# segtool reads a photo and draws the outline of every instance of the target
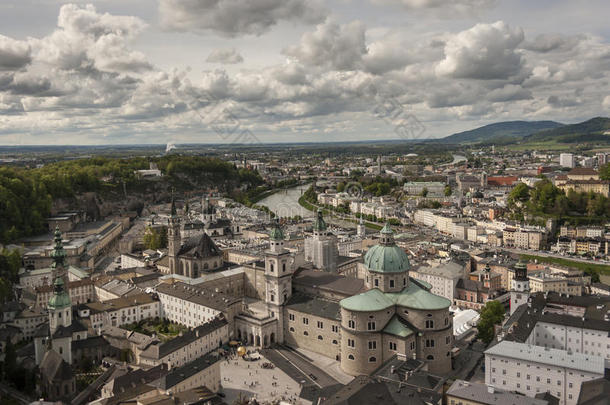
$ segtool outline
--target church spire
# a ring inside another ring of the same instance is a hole
[[[65,265],[66,252],[63,248],[62,239],[62,235],[60,231],[58,226],[57,226],[54,233],[54,248],[51,254],[52,259],[53,257],[53,262],[51,267],[54,269],[62,269]]]
[[[171,213],[170,211],[171,217],[175,217],[177,216],[177,212],[175,202],[174,195],[174,191],[172,188],[171,203]]]

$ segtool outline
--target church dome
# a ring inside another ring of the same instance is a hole
[[[279,224],[279,220],[278,222],[277,218],[272,229],[270,233],[270,239],[276,241],[283,241],[285,238],[282,230]]]
[[[381,238],[381,243],[370,248],[365,255],[364,262],[369,271],[388,273],[401,273],[410,270],[410,263],[407,255],[405,251],[396,245],[393,236],[393,231],[387,222],[380,232]]]
[[[71,302],[70,298],[68,294],[64,289],[64,282],[62,278],[58,277],[54,283],[54,287],[55,291],[53,296],[49,299],[48,306],[49,308],[54,309],[69,307],[71,306]]]
[[[405,251],[396,245],[375,245],[368,250],[364,258],[364,263],[368,270],[376,272],[389,273],[399,273],[408,271],[411,266],[407,255]]]

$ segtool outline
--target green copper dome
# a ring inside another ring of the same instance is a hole
[[[314,223],[313,227],[314,231],[323,231],[327,230],[327,225],[324,220],[323,218],[323,214],[321,209],[319,209],[317,213],[317,217]]]
[[[367,268],[371,271],[387,273],[399,273],[409,271],[410,265],[406,252],[395,244],[393,236],[393,231],[387,222],[380,232],[381,236],[381,243],[370,248],[367,252],[364,258],[364,262]]]
[[[61,277],[57,277],[54,283],[54,295],[49,299],[48,306],[51,309],[57,309],[69,307],[71,306],[71,302],[70,298],[68,294],[64,288],[64,282]]]
[[[276,219],[274,226],[270,233],[270,239],[276,241],[280,241],[285,239],[283,232],[281,228],[278,220]]]
[[[407,255],[405,251],[396,245],[386,246],[388,245],[375,245],[368,250],[364,258],[364,263],[370,271],[386,273],[399,273],[408,271],[411,266]]]

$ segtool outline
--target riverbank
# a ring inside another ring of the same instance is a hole
[[[321,208],[312,204],[306,200],[305,195],[303,195],[299,198],[298,202],[302,207],[312,212],[316,211]],[[364,221],[365,227],[370,228],[368,229],[378,230],[382,229],[383,225],[378,224]],[[341,217],[341,221],[346,221],[357,224],[359,223],[359,220],[355,219]],[[323,215],[328,216],[328,215],[333,216],[335,213],[332,211],[322,208]]]

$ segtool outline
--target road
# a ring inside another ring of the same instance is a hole
[[[599,261],[595,261],[591,259],[587,259],[571,256],[565,256],[558,254],[545,251],[541,251],[525,250],[520,249],[503,247],[502,249],[509,252],[517,254],[523,254],[540,256],[558,258],[573,261],[581,262],[589,264],[597,264],[610,266],[610,264],[606,262]]]
[[[271,349],[266,349],[262,351],[263,355],[271,361],[278,367],[296,381],[304,385],[314,385],[321,388],[338,384],[340,383],[322,370],[313,364],[306,358],[302,355],[285,347],[278,346]]]

